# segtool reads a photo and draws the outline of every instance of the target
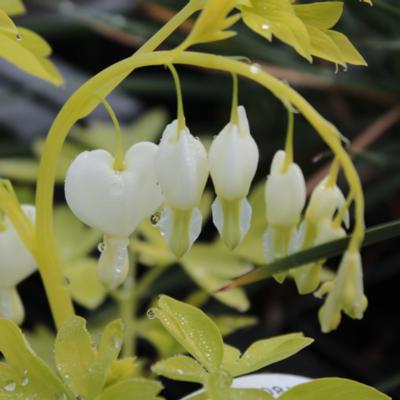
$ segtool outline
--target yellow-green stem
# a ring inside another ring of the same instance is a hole
[[[231,118],[230,122],[235,125],[238,125],[238,78],[236,74],[232,74],[233,89],[232,94]]]
[[[81,116],[81,111],[93,98],[93,94],[100,91],[107,94],[113,90],[114,85],[110,86],[110,82],[116,82],[115,77],[130,73],[135,69],[146,66],[164,65],[170,63],[190,65],[234,73],[248,78],[260,84],[271,91],[274,95],[281,99],[286,99],[298,109],[312,125],[335,154],[341,164],[354,196],[356,205],[355,210],[355,227],[350,243],[350,250],[357,251],[364,236],[364,201],[362,187],[359,177],[350,157],[338,141],[339,134],[335,127],[321,116],[301,95],[283,82],[263,71],[255,71],[247,64],[221,56],[194,52],[184,52],[180,53],[173,50],[156,52],[149,54],[141,54],[121,61],[109,67],[91,79],[78,89],[65,104],[53,124],[44,148],[39,174],[37,193],[37,222],[38,248],[42,276],[51,302],[60,303],[60,294],[52,289],[53,279],[58,287],[62,276],[59,259],[54,240],[52,214],[52,200],[54,188],[55,172],[58,157],[65,139],[73,125]],[[63,306],[57,306],[58,313],[54,315],[59,324],[73,311],[68,308],[69,295],[64,295]]]
[[[125,168],[124,157],[124,153],[122,141],[122,135],[121,128],[115,113],[112,108],[110,104],[104,99],[101,98],[99,99],[107,111],[113,123],[115,130],[115,140],[114,161],[113,168],[117,171],[123,171]]]
[[[328,176],[327,185],[329,187],[335,186],[337,181],[338,174],[340,169],[340,164],[338,159],[336,158],[335,158],[331,166],[330,171]]]
[[[350,207],[353,200],[353,196],[352,192],[350,192],[346,199],[346,201],[345,203],[336,216],[333,222],[333,226],[338,229],[341,225],[345,217],[347,212]]]
[[[179,76],[177,72],[175,67],[171,64],[167,64],[167,66],[171,73],[173,77],[176,90],[177,104],[177,115],[178,127],[177,136],[179,139],[180,132],[185,129],[186,124],[185,119],[184,111],[183,102],[182,90],[180,81]]]
[[[289,108],[288,109],[288,125],[286,138],[285,149],[285,161],[283,165],[281,173],[283,174],[287,172],[288,169],[293,162],[293,147],[294,125],[294,115],[293,111]]]

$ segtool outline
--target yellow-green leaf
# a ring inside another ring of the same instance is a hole
[[[157,306],[152,309],[155,315],[174,338],[194,357],[209,371],[216,371],[220,367],[223,356],[223,342],[221,334],[216,326],[209,317],[200,310],[192,306],[163,295],[158,299]]]
[[[8,16],[6,12],[0,7],[0,31],[3,31],[13,33],[15,36],[18,32],[18,30],[14,23]]]
[[[0,30],[0,57],[2,57],[26,72],[37,77],[57,85],[61,84],[63,81],[62,77],[54,66],[48,59],[44,58],[43,54],[49,54],[50,48],[44,41],[31,31],[21,28],[25,35]]]
[[[261,389],[231,389],[230,392],[230,400],[272,400],[275,398],[274,397],[263,390]]]
[[[161,361],[152,366],[152,371],[159,375],[164,376],[170,379],[188,382],[203,383],[207,373],[206,371],[197,361],[190,357],[182,355],[178,355]]]
[[[64,268],[64,274],[69,283],[69,290],[74,300],[81,305],[91,310],[96,309],[104,300],[107,293],[103,285],[99,281],[97,275],[97,267],[98,261],[93,258],[85,258],[66,264]]]
[[[311,25],[323,29],[328,29],[333,27],[340,19],[342,15],[343,11],[343,2],[337,1],[327,1],[325,2],[316,2],[308,4],[302,4],[294,5],[294,9],[296,14],[306,25]]]
[[[295,12],[290,0],[271,0],[267,2],[263,0],[251,0],[251,7],[243,7],[242,12],[243,20],[249,28],[264,37],[270,40],[272,35],[287,44],[291,46],[301,55],[311,62],[312,60],[310,49],[310,39],[306,27],[300,18],[296,16]]]
[[[68,400],[73,400],[74,398],[72,394],[63,384],[59,377],[39,358],[35,354],[25,339],[20,329],[12,321],[0,319],[0,351],[3,355],[7,364],[0,363],[0,382],[2,383],[0,391],[0,398],[21,400],[33,398],[42,399],[52,399],[56,395]]]
[[[113,361],[111,368],[108,374],[105,386],[110,386],[120,381],[132,378],[141,375],[141,367],[140,363],[136,359],[132,357],[120,359]]]
[[[156,381],[142,378],[133,378],[128,380],[122,381],[106,388],[98,397],[97,400],[163,400],[157,396],[163,387],[161,383]]]
[[[227,34],[224,31],[234,24],[239,19],[236,17],[232,18],[228,16],[237,4],[237,0],[221,0],[217,1],[213,0],[207,0],[205,5],[190,34],[183,45],[185,47],[198,43],[202,43],[214,40],[222,40],[233,35],[231,33]]]
[[[66,264],[81,260],[84,257],[96,247],[101,240],[102,236],[101,232],[88,227],[78,220],[66,206],[56,206],[54,213],[55,234],[57,243],[59,247],[62,258],[66,261]]]
[[[224,367],[228,372],[234,376],[244,375],[245,374],[256,371],[269,365],[290,357],[312,343],[313,339],[305,337],[300,333],[294,333],[275,337],[270,339],[260,340],[254,343],[237,359],[238,354],[234,348],[224,348],[228,353],[224,358]]]
[[[247,310],[249,306],[249,302],[244,291],[236,289],[224,292],[215,292],[222,287],[234,277],[240,276],[252,269],[252,265],[245,261],[240,260],[221,244],[195,244],[189,253],[182,258],[181,262],[185,270],[192,278],[195,282],[214,297],[223,303],[241,311]]]
[[[390,397],[369,386],[356,382],[350,380],[338,378],[323,378],[299,385],[282,394],[279,398],[281,400],[339,400],[345,399],[352,400],[390,400]]]
[[[25,13],[26,11],[25,7],[22,1],[20,0],[0,0],[0,10],[2,10],[6,13],[11,16],[15,15],[19,15]]]
[[[113,361],[115,361],[120,351],[122,344],[122,326],[120,321],[115,321],[108,324],[105,328],[97,351],[92,345],[92,340],[90,335],[86,329],[86,322],[83,318],[75,316],[64,323],[58,333],[55,344],[55,355],[57,368],[64,380],[76,396],[81,396],[85,398],[95,398],[101,391],[105,384],[107,376],[111,368]]]

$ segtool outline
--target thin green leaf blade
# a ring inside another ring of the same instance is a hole
[[[219,290],[223,291],[239,287],[267,279],[276,274],[287,272],[293,268],[297,268],[310,263],[337,256],[343,253],[346,249],[350,240],[351,236],[345,238],[333,241],[305,250],[277,260],[267,265],[260,267],[240,276],[224,287]],[[363,242],[362,247],[366,247],[395,237],[400,236],[400,220],[396,220],[391,222],[373,227],[368,229]]]

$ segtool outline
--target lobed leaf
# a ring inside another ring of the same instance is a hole
[[[197,361],[190,357],[182,355],[178,355],[161,361],[152,366],[152,371],[159,375],[161,375],[173,380],[189,382],[193,382],[202,384],[207,374],[207,372]]]
[[[369,386],[350,380],[338,378],[322,378],[303,384],[296,386],[283,394],[278,398],[281,400],[321,400],[319,399],[330,400],[358,399],[367,400],[390,400],[390,397]]]
[[[156,306],[152,311],[172,336],[195,358],[210,372],[218,370],[221,364],[223,356],[223,342],[221,334],[216,326],[209,317],[200,310],[192,306],[173,299],[164,295],[159,298]]]
[[[161,383],[156,381],[142,378],[134,378],[125,380],[108,387],[98,396],[97,400],[163,400],[157,396],[163,387]]]
[[[35,354],[24,337],[21,331],[16,324],[8,320],[0,319],[0,351],[4,356],[6,363],[0,363],[0,380],[1,384],[0,393],[0,398],[23,400],[36,398],[41,399],[50,399],[59,397],[68,400],[73,400],[74,398],[72,394],[63,384],[57,375],[39,358]]]
[[[295,354],[312,343],[313,339],[305,337],[300,333],[295,333],[276,337],[269,339],[261,340],[254,343],[238,358],[240,353],[237,349],[230,347],[224,347],[227,353],[224,357],[224,367],[228,372],[234,376],[238,376],[250,373],[287,358]]]

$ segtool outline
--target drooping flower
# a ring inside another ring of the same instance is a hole
[[[275,154],[272,162],[270,174],[267,179],[265,190],[266,214],[268,227],[265,234],[264,245],[266,258],[268,262],[278,258],[286,256],[288,254],[290,242],[292,241],[304,207],[306,199],[306,190],[304,176],[299,166],[292,161],[287,162],[287,156],[285,151],[281,150]],[[280,281],[284,280],[285,275],[281,275],[276,278]]]
[[[334,181],[328,176],[321,181],[312,192],[305,216],[300,228],[301,233],[295,250],[300,250],[315,246],[344,237],[346,234],[341,225],[341,221],[334,221],[334,216],[336,212],[343,209],[345,212],[343,216],[345,225],[348,226],[349,220],[348,209],[344,209],[346,201],[343,194]],[[299,293],[303,294],[310,293],[316,290],[320,282],[321,272],[323,261],[310,264],[293,270],[293,274]]]
[[[34,272],[37,268],[35,260],[23,243],[7,215],[2,223],[2,228],[0,231],[0,273],[1,277],[0,284],[0,316],[4,318],[10,319],[19,324],[21,324],[24,318],[24,308],[20,298],[16,290],[16,286]],[[35,207],[28,205],[22,205],[21,208],[25,215],[34,223],[35,217]]]
[[[259,154],[257,145],[251,135],[245,108],[240,105],[237,110],[238,117],[237,124],[231,121],[214,139],[209,151],[210,172],[214,185],[217,197],[212,206],[213,219],[214,223],[227,246],[232,249],[238,245],[250,227],[251,213],[251,207],[247,200],[247,196],[258,165]]]
[[[187,127],[180,129],[177,119],[166,127],[161,139],[155,161],[158,181],[165,199],[166,207],[163,211],[158,225],[166,239],[172,252],[178,257],[183,256],[190,248],[199,235],[201,230],[202,217],[198,207],[209,173],[207,154],[205,149],[199,139],[193,137]]]
[[[359,252],[348,250],[344,254],[335,280],[326,286],[326,290],[328,294],[324,303],[319,312],[319,318],[322,330],[326,333],[336,329],[340,323],[341,319],[341,313],[343,312],[354,319],[362,319],[364,313],[368,305],[368,300],[364,294],[363,281],[363,275],[361,262],[361,258]]]
[[[115,289],[126,279],[129,269],[129,264],[127,248],[128,244],[128,238],[134,231],[140,222],[149,217],[159,208],[163,200],[157,181],[154,164],[157,147],[154,143],[143,142],[134,145],[126,153],[124,159],[124,169],[120,171],[114,169],[114,158],[111,154],[104,150],[87,151],[78,155],[71,165],[67,173],[65,184],[65,192],[67,203],[75,215],[84,223],[104,233],[103,247],[99,262],[98,275],[103,284],[110,289]]]

